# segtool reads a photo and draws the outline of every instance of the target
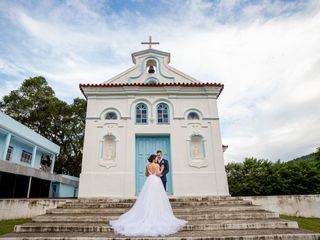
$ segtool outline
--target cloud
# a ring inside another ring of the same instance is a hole
[[[128,1],[96,1],[83,1],[53,1],[29,2],[1,1],[0,6],[0,83],[6,87],[0,89],[0,97],[19,87],[23,79],[38,75],[46,77],[58,97],[70,102],[81,94],[78,88],[79,83],[96,83],[103,82],[132,66],[130,54],[145,48],[139,44],[151,34],[155,40],[162,42],[158,49],[171,52],[171,65],[203,82],[221,82],[226,86],[218,101],[222,130],[223,143],[229,145],[229,149],[225,152],[225,162],[242,161],[247,155],[274,160],[281,159],[286,160],[314,151],[319,144],[320,134],[320,114],[318,109],[320,82],[320,5],[319,1],[241,1],[237,0],[219,1]]]

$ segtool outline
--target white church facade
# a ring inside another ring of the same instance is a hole
[[[79,193],[79,198],[98,197],[131,197],[138,194],[146,178],[144,174],[148,156],[160,149],[163,153],[164,158],[169,161],[170,169],[168,176],[167,191],[169,195],[179,196],[222,195],[229,195],[227,179],[224,164],[217,104],[217,99],[223,89],[223,85],[214,83],[203,83],[185,74],[170,66],[170,53],[152,49],[150,44],[149,49],[133,53],[132,58],[134,66],[126,71],[101,84],[81,84],[80,88],[87,99],[87,112],[82,167],[80,178]]]

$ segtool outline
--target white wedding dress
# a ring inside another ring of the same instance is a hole
[[[176,233],[178,231],[187,223],[187,221],[175,218],[170,203],[163,186],[161,179],[154,172],[153,174],[149,172],[150,174],[147,178],[135,203],[129,211],[120,216],[118,220],[110,221],[110,224],[116,233],[128,236],[163,236]]]

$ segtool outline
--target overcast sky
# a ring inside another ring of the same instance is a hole
[[[313,152],[320,146],[320,0],[282,1],[240,1],[236,0],[218,1],[151,1],[136,0],[92,1],[24,1],[0,0],[0,98],[19,87],[24,79],[40,75],[44,76],[56,93],[57,97],[70,103],[74,97],[82,97],[79,88],[79,83],[101,83],[132,66],[131,53],[145,49],[139,42],[148,40],[149,35],[161,43],[156,49],[171,53],[171,65],[201,81],[223,83],[225,87],[218,100],[218,104],[223,144],[230,146],[225,153],[225,162],[238,162],[250,156],[274,161],[278,159],[285,161]]]

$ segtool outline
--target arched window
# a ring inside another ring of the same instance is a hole
[[[198,113],[194,112],[190,112],[187,117],[188,120],[199,120],[200,119]]]
[[[169,107],[168,105],[164,103],[161,103],[157,105],[157,122],[160,124],[168,124],[169,122]]]
[[[139,103],[136,107],[136,123],[141,124],[147,124],[147,118],[148,110],[146,104],[142,103]]]
[[[111,111],[112,112],[107,112],[105,119],[108,120],[116,120],[118,118],[116,113]]]

